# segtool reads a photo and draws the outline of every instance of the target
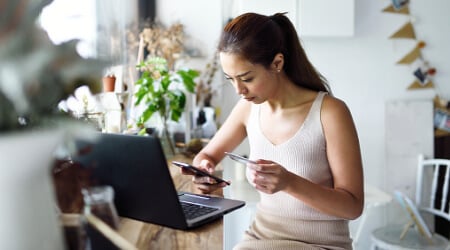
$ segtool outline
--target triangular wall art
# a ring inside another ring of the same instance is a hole
[[[414,68],[414,71],[412,73],[414,79],[407,89],[415,89],[434,88],[434,84],[431,78],[436,73],[436,69],[429,66],[429,63],[424,58],[422,54],[422,50],[426,45],[426,42],[417,40],[415,31],[412,20],[414,19],[410,14],[409,4],[410,0],[391,0],[391,4],[381,11],[389,13],[407,15],[409,18],[409,20],[388,38],[393,39],[411,39],[416,41],[416,46],[409,52],[398,61],[397,60],[397,64],[405,65],[418,64],[418,68]]]

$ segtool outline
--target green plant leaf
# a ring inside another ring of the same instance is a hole
[[[146,128],[142,128],[138,133],[138,135],[145,135],[146,133]]]
[[[154,91],[154,85],[153,87],[154,79],[149,76],[147,77],[142,78],[142,85],[147,87],[149,90],[150,91]]]
[[[186,96],[183,91],[178,90],[176,90],[168,94],[170,102],[169,103],[171,109],[183,109],[185,105],[186,101]]]
[[[146,66],[146,62],[144,61],[136,65],[136,68],[139,69],[140,69]]]
[[[143,125],[146,121],[148,121],[155,111],[151,108],[147,108],[142,114],[139,119],[139,123]]]
[[[140,75],[142,76],[137,80],[135,84],[140,85],[143,83],[144,79],[148,78],[149,76],[149,72],[144,72]]]
[[[170,101],[169,104],[171,112],[170,113],[170,119],[177,122],[183,113],[186,102],[186,96],[183,91],[177,90],[172,92],[171,92],[169,96]]]
[[[176,122],[178,122],[182,114],[182,111],[178,110],[175,110],[175,109],[171,111],[171,114],[170,119]]]
[[[142,100],[149,92],[148,88],[146,86],[142,85],[141,85],[138,90],[134,94],[137,99],[136,98],[135,105],[136,105],[140,104]]]
[[[194,81],[194,80],[199,74],[199,72],[198,71],[189,69],[190,70],[178,70],[177,73],[180,76],[185,87],[189,92],[194,93],[196,84]]]

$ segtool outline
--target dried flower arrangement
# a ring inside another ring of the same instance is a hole
[[[138,63],[143,57],[142,50],[142,46],[144,46],[147,53],[148,53],[148,57],[159,57],[164,58],[167,62],[169,69],[173,70],[175,66],[175,62],[180,59],[184,50],[184,34],[183,25],[179,23],[174,24],[166,28],[161,24],[155,23],[149,27],[144,28],[140,34],[139,52],[138,59]]]
[[[197,85],[196,90],[196,103],[201,107],[210,107],[213,96],[218,92],[213,86],[213,80],[216,73],[218,69],[218,53],[216,52],[210,62],[206,64],[204,71],[201,72],[200,79]]]

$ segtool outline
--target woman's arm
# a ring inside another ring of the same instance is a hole
[[[215,167],[224,157],[226,151],[231,151],[243,141],[247,135],[246,132],[246,124],[249,113],[250,112],[251,104],[241,99],[235,106],[226,120],[206,146],[193,158],[193,165],[203,169],[212,173]],[[197,189],[203,193],[209,193],[223,186],[222,184],[212,184],[216,182],[207,177],[195,177],[193,181]]]
[[[333,179],[333,188],[326,188],[305,180],[290,182],[296,185],[290,186],[286,191],[300,198],[306,203],[325,213],[349,219],[354,219],[360,216],[363,210],[364,204],[364,181],[361,155],[358,136],[351,114],[344,102],[329,96],[325,96],[321,112],[321,116],[322,124],[326,141],[327,155]]]

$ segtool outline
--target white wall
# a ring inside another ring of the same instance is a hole
[[[364,169],[367,182],[376,185],[381,185],[385,174],[382,170],[385,163],[385,145],[384,110],[386,101],[400,99],[431,99],[436,94],[435,90],[407,90],[408,85],[415,79],[411,72],[416,69],[409,65],[396,65],[397,61],[410,51],[415,44],[414,40],[394,39],[387,38],[396,31],[408,20],[408,16],[381,12],[383,8],[389,5],[391,1],[382,1],[360,0],[356,1],[355,36],[351,38],[303,38],[303,43],[308,54],[313,63],[328,79],[335,95],[347,102],[353,114],[360,138],[364,162]],[[442,31],[448,29],[449,17],[446,21],[442,20],[450,8],[450,2],[443,0],[435,0],[432,6],[428,0],[412,0],[410,6],[411,14],[417,20],[414,24],[417,38],[425,41],[427,45],[423,51],[424,56],[437,71],[434,81],[440,95],[446,98],[450,95],[450,87],[446,87],[450,79],[449,71],[450,55],[450,33]]]

